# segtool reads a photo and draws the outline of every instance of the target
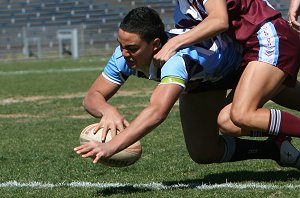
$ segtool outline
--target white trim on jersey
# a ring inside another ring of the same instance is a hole
[[[184,0],[178,0],[180,10],[183,14],[187,15],[191,15],[194,19],[202,21],[203,19],[202,17],[197,10],[195,10],[191,4],[192,4],[192,1]]]
[[[106,72],[102,72],[102,76],[109,81],[113,83],[118,85],[122,85],[122,84],[118,82],[113,80],[108,76],[106,76],[108,75],[104,73]]]
[[[203,5],[205,5],[206,4],[208,0],[203,0]]]

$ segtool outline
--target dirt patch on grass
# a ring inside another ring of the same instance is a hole
[[[38,115],[40,116],[28,114],[0,114],[0,118],[39,118],[43,116]]]
[[[6,105],[18,103],[29,102],[33,102],[49,100],[56,99],[67,99],[78,98],[82,98],[84,97],[86,93],[82,92],[78,92],[80,93],[73,93],[64,95],[46,96],[35,96],[21,97],[17,97],[5,98],[0,100],[0,105]],[[117,93],[114,97],[134,96],[140,96],[138,97],[150,95],[152,91],[153,90],[135,90],[133,91],[121,90],[117,92]]]
[[[88,114],[82,115],[74,115],[66,116],[67,118],[76,119],[87,119],[94,118],[92,116],[87,113]]]
[[[83,97],[84,95],[84,93],[75,93],[71,94],[64,95],[52,96],[36,96],[20,97],[16,97],[8,98],[0,100],[0,105],[6,105],[18,103],[29,102],[34,102],[46,100],[57,99],[70,99],[74,98]]]

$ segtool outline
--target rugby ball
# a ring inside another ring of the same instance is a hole
[[[139,141],[138,141],[133,144],[125,149],[115,154],[109,158],[101,158],[98,162],[107,166],[116,167],[123,167],[128,166],[133,164],[140,158],[142,153],[142,149],[141,145]],[[102,132],[102,128],[97,131],[97,133],[95,133],[99,123],[95,123],[88,126],[83,129],[80,135],[80,143],[81,145],[93,140],[101,142]],[[110,131],[109,131],[106,137],[105,143],[111,140],[112,138]]]

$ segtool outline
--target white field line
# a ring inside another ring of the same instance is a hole
[[[0,71],[0,76],[8,76],[19,75],[36,74],[40,74],[57,73],[70,73],[77,72],[94,71],[99,71],[99,72],[103,70],[103,67],[82,67],[78,68],[66,68],[56,69],[32,70],[28,70],[10,71]]]
[[[0,188],[7,188],[11,187],[24,188],[46,188],[44,189],[52,188],[63,187],[86,188],[127,188],[125,187],[132,188],[140,189],[161,190],[184,189],[196,189],[200,190],[221,189],[227,188],[236,189],[284,189],[291,190],[300,189],[300,185],[295,185],[291,184],[287,185],[274,185],[270,184],[252,183],[243,184],[235,183],[210,184],[200,184],[198,183],[180,184],[181,183],[169,185],[161,183],[144,183],[140,184],[118,183],[102,183],[80,182],[80,181],[68,183],[62,182],[64,183],[53,183],[31,182],[25,183],[14,181],[9,181],[7,182],[0,183]]]

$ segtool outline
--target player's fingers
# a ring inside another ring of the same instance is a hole
[[[83,158],[87,158],[91,156],[95,155],[94,151],[90,151],[86,153],[81,155]]]
[[[158,60],[153,59],[153,63],[155,67],[160,68],[160,65]]]
[[[93,132],[95,135],[101,128],[101,124],[100,123],[96,125]]]
[[[125,128],[127,126],[124,125],[124,121],[120,122],[117,126],[115,133],[116,136],[118,133],[118,132],[122,132]]]
[[[80,150],[81,148],[81,146],[77,146],[79,147],[76,147],[73,149],[75,152]]]
[[[82,145],[80,146],[75,148],[74,151],[78,154],[82,154],[88,152],[90,149],[88,145]]]
[[[161,59],[158,64],[160,65],[157,67],[162,68],[166,61],[163,59]]]
[[[82,152],[82,150],[88,147],[88,142],[86,143],[81,145],[74,148],[74,151],[78,152],[76,151],[81,152]]]
[[[290,26],[295,31],[299,34],[300,32],[300,24],[297,20],[298,17],[294,14],[296,13],[290,13],[288,17],[289,18],[288,22]]]
[[[104,126],[102,130],[101,142],[105,142],[108,131],[109,130],[107,126]]]
[[[110,131],[113,138],[116,134],[117,136],[117,128],[114,124],[110,129]]]
[[[292,26],[292,28],[300,37],[300,27],[298,27]]]
[[[295,28],[296,26],[299,30],[300,27],[300,23],[297,21],[293,21],[292,23]]]
[[[125,119],[123,123],[125,127],[125,128],[129,126],[129,122],[126,120]]]
[[[93,161],[93,163],[97,163],[100,159],[101,158],[101,154],[97,154]]]
[[[157,53],[153,58],[153,63],[155,67],[160,68],[162,67],[165,62],[164,58],[162,57],[166,56],[161,54],[162,53]]]
[[[292,23],[292,27],[295,31],[299,33],[300,31],[300,23],[296,21],[293,21]]]
[[[156,62],[155,66],[158,68],[162,68],[162,67],[165,63],[165,61],[164,60],[160,60]]]

